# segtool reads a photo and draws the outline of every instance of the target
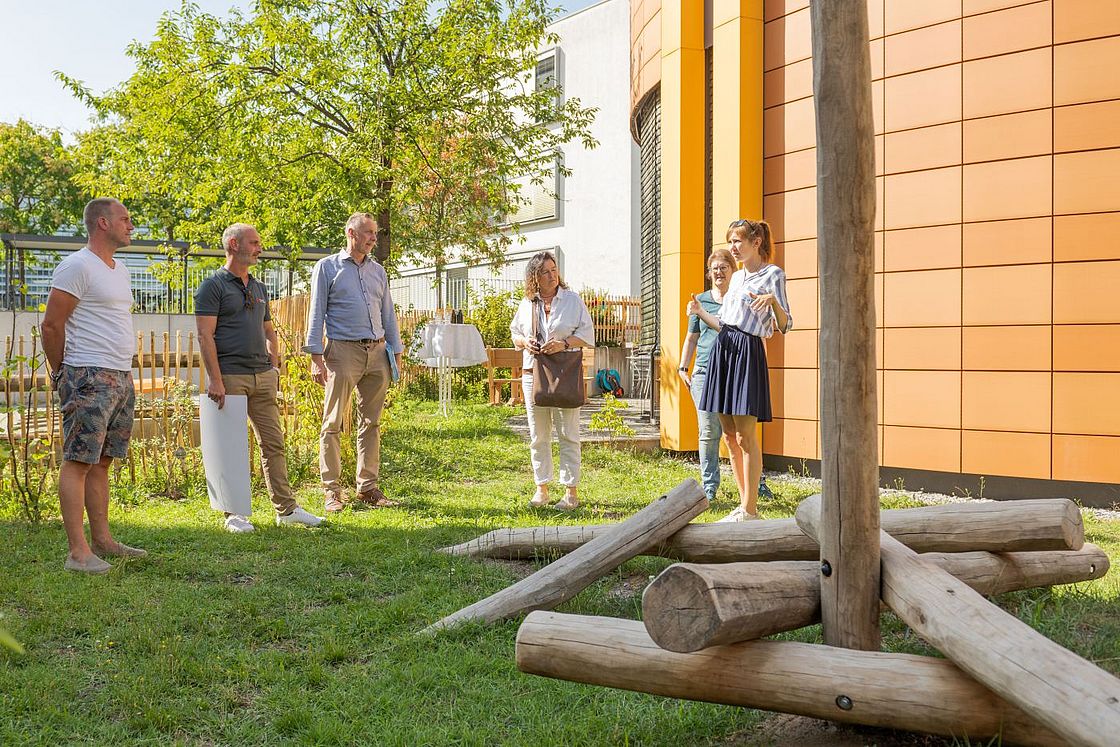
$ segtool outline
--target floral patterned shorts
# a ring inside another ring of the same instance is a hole
[[[135,391],[131,372],[95,367],[64,365],[58,385],[64,439],[63,458],[68,461],[96,464],[104,457],[123,458],[127,456],[134,418]]]

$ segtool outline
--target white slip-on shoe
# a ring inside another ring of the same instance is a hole
[[[112,568],[111,564],[93,554],[88,560],[83,563],[76,560],[68,556],[64,563],[65,570],[92,575],[101,575],[109,572]]]
[[[298,524],[310,527],[317,527],[323,522],[323,518],[313,515],[302,508],[297,506],[289,515],[276,515],[276,522],[277,526]]]
[[[228,532],[235,533],[250,533],[256,530],[253,524],[244,516],[233,514],[226,518],[225,523],[225,528]]]
[[[740,522],[748,520],[746,516],[749,516],[741,506],[738,506],[723,518],[718,519],[716,523],[725,523]]]

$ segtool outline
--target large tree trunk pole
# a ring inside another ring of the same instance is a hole
[[[675,653],[658,648],[638,621],[534,611],[518,630],[516,654],[518,668],[525,673],[676,698],[748,707],[878,727],[921,731],[982,741],[1001,734],[1002,744],[1056,745],[1065,743],[1022,711],[1000,699],[947,660],[904,654],[854,651],[804,643],[765,640],[718,647],[695,653]]]
[[[756,639],[814,624],[820,620],[819,562],[811,561],[790,561],[765,563],[677,564],[666,569],[648,586],[643,595],[643,622],[649,635],[660,647],[679,652],[698,651],[712,646]],[[1097,546],[1086,544],[1080,550],[1003,553],[974,552],[964,553],[932,553],[919,556],[948,572],[979,593],[992,595],[1030,588],[1074,583],[1103,577],[1109,568],[1109,557]]]
[[[822,617],[825,644],[874,651],[880,647],[878,604],[879,556],[877,538],[879,530],[874,280],[875,163],[867,13],[866,0],[831,0],[811,3],[814,94],[816,111],[818,247],[820,299],[820,385],[822,493],[825,499],[820,540]]]
[[[1057,644],[990,602],[949,574],[921,558],[885,532],[881,532],[882,600],[908,625],[966,672],[1010,702],[1027,712],[1076,745],[1114,746],[1120,734],[1120,679]]]
[[[642,553],[649,547],[660,543],[709,507],[709,502],[697,481],[689,479],[680,484],[666,495],[661,496],[627,520],[566,556],[557,560],[511,586],[442,619],[424,630],[428,632],[470,620],[492,622],[509,618],[530,610],[548,609],[572,598],[587,586],[628,560]]]
[[[882,511],[882,528],[917,552],[1071,550],[1082,547],[1084,535],[1082,517],[1075,504],[1065,499],[954,504]],[[820,555],[815,539],[805,534],[792,518],[740,523],[694,523],[685,527],[645,553],[698,563],[715,563],[814,559]],[[440,552],[460,556],[509,559],[566,554],[617,526],[618,525],[552,526],[494,530],[462,544],[444,548]],[[805,500],[816,501],[814,510],[819,513],[819,495]]]

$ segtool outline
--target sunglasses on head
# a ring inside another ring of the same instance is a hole
[[[256,303],[253,297],[251,290],[241,285],[241,289],[245,300],[243,310],[252,310]]]
[[[748,219],[738,219],[731,222],[728,227],[729,229],[744,226],[751,226],[755,225],[755,222]]]

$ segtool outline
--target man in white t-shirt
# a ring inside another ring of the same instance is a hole
[[[115,198],[97,198],[86,204],[83,219],[88,234],[88,245],[61,262],[55,269],[41,328],[43,344],[54,387],[58,392],[63,422],[63,459],[59,477],[60,507],[70,549],[64,567],[68,570],[92,574],[104,574],[112,567],[103,557],[143,557],[146,551],[124,545],[112,537],[108,522],[109,470],[113,458],[126,458],[134,417],[135,392],[131,372],[135,341],[131,316],[132,296],[128,268],[113,256],[115,251],[130,244],[133,227],[128,209]],[[85,538],[83,509],[90,523],[90,542]]]

